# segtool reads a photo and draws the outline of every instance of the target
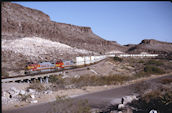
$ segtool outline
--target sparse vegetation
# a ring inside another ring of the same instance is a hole
[[[116,56],[113,58],[115,62],[116,61],[122,62],[123,60],[123,59]]]
[[[150,88],[150,83],[146,82],[139,82],[141,83],[137,83],[137,85],[136,85],[133,87],[132,87],[135,93],[141,94],[142,95],[146,90]]]
[[[62,78],[62,75],[52,75],[51,77],[50,75],[49,82],[52,82],[50,83],[54,84],[52,85],[54,90],[62,89],[65,88],[66,82],[65,84],[65,79]]]
[[[164,74],[166,72],[164,70],[154,66],[148,65],[146,67],[145,65],[144,72],[146,72],[148,74]]]
[[[46,113],[91,113],[90,111],[91,109],[89,105],[88,106],[88,101],[86,100],[82,100],[78,102],[74,101],[73,100],[69,98],[61,97],[57,96],[56,101],[52,104],[52,108]]]
[[[145,63],[144,60],[139,60],[138,63]]]
[[[25,101],[31,97],[28,95],[20,95],[21,97],[21,101]]]
[[[7,71],[3,69],[2,70],[1,76],[2,75],[4,77],[8,77],[9,76],[9,72],[8,74]]]
[[[35,83],[31,83],[27,89],[34,89],[38,91],[38,92],[43,91],[46,89],[43,85],[44,84],[42,84],[39,82],[33,82]]]
[[[142,96],[141,97],[139,100],[136,100],[131,103],[130,106],[135,107],[137,109],[139,110],[137,111],[143,111],[148,113],[150,110],[154,109],[161,113],[171,113],[172,111],[172,90],[168,89],[158,89],[160,90],[155,90],[146,94]]]
[[[163,84],[168,84],[172,83],[172,78],[164,78],[166,79],[162,79],[160,82]]]
[[[53,87],[56,89],[64,89],[66,85],[73,85],[75,87],[80,88],[84,86],[92,86],[107,85],[114,85],[120,83],[124,83],[122,82],[127,81],[131,79],[131,77],[122,75],[114,75],[104,76],[88,75],[84,75],[86,76],[81,76],[76,78],[72,77],[74,78],[62,78],[62,76],[52,76],[49,81],[51,81],[53,83]]]
[[[110,75],[108,76],[82,76],[78,78],[72,78],[71,82],[73,83],[71,84],[75,84],[76,87],[91,86],[106,85],[113,85],[124,82],[125,81],[131,80],[130,79],[130,77],[129,76],[117,75]]]
[[[133,77],[133,79],[135,79],[143,77],[149,77],[151,75],[143,71],[140,71],[136,73]]]
[[[145,64],[147,65],[151,65],[162,66],[163,64],[163,62],[158,60],[150,59],[152,60],[150,60]]]
[[[15,107],[19,107],[19,105],[14,105]]]

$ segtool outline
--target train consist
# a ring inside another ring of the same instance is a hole
[[[32,63],[28,63],[25,68],[25,73],[26,75],[31,74],[36,74],[46,72],[50,72],[67,69],[74,68],[75,66],[75,65],[74,61],[70,60],[59,60],[55,62],[48,62]]]
[[[92,64],[104,59],[108,57],[111,57],[115,55],[103,55],[101,56],[90,56],[76,57],[76,58],[75,62],[74,60],[59,60],[55,62],[48,62],[32,63],[28,63],[25,68],[25,73],[26,75],[33,74],[37,74],[45,72],[61,71],[61,70],[74,68],[78,67]]]

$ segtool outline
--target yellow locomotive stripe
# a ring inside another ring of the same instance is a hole
[[[36,70],[42,70],[49,69],[53,69],[57,67],[53,67],[51,68],[47,68],[35,69]]]
[[[49,69],[53,69],[60,66],[60,65],[57,66],[56,64],[56,67],[45,68],[37,69],[34,70],[42,70]],[[32,66],[28,66],[27,69],[30,70],[35,68]],[[74,65],[67,65],[69,66],[63,66],[59,68],[70,67]],[[38,68],[38,67],[37,66],[37,68]]]

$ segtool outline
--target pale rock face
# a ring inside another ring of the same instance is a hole
[[[56,52],[56,51],[62,54],[67,53],[74,54],[79,53],[84,54],[91,53],[93,52],[82,49],[72,48],[72,47],[65,44],[59,43],[60,42],[55,42],[45,39],[38,37],[26,37],[24,38],[12,40],[2,40],[2,51],[5,50],[10,50],[15,52],[16,53],[20,53],[27,56],[33,56],[37,57],[43,54],[50,54]]]

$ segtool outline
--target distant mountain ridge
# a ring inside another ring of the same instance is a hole
[[[144,39],[146,40],[142,40],[140,44],[134,45],[125,45],[129,47],[127,51],[129,53],[136,53],[145,52],[152,53],[163,54],[167,54],[172,52],[172,43],[165,42],[152,39]]]

